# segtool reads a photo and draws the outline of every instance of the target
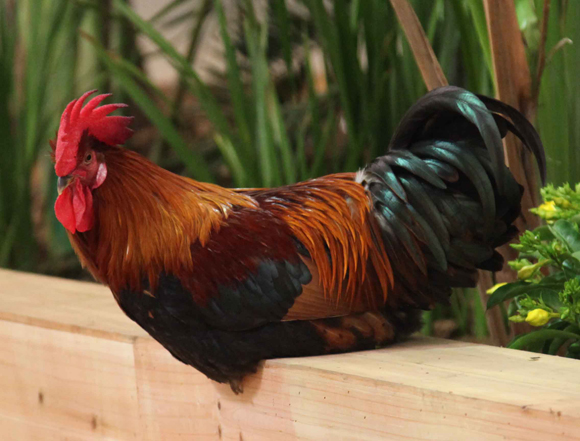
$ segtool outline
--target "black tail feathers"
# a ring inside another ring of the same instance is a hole
[[[368,189],[374,205],[374,214],[381,227],[386,248],[399,281],[399,296],[393,296],[416,306],[429,306],[435,301],[445,299],[453,286],[468,286],[476,283],[476,269],[499,270],[503,263],[502,258],[494,249],[510,240],[518,233],[512,224],[521,212],[522,188],[515,180],[504,162],[502,138],[509,132],[514,133],[535,156],[539,165],[541,177],[545,179],[545,155],[538,134],[524,116],[515,109],[497,100],[478,96],[461,88],[450,86],[434,90],[423,97],[404,116],[391,141],[388,154],[378,158],[358,173],[357,178]]]

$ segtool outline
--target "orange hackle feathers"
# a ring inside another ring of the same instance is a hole
[[[159,275],[163,272],[179,274],[192,270],[193,265],[190,246],[195,243],[205,244],[213,231],[219,230],[222,220],[226,219],[233,206],[255,207],[255,203],[249,198],[218,186],[198,182],[176,175],[157,166],[135,153],[119,147],[112,147],[105,152],[109,172],[106,180],[95,194],[95,229],[82,235],[69,235],[83,262],[96,278],[109,285],[114,292],[126,287],[138,290],[142,285],[143,278],[147,278],[152,290],[156,286]],[[142,268],[147,268],[147,274],[143,274]]]
[[[376,307],[386,300],[388,290],[393,283],[393,272],[383,244],[377,224],[371,214],[371,206],[365,189],[354,181],[354,173],[344,173],[331,175],[275,189],[251,191],[251,195],[256,198],[262,208],[268,210],[288,224],[296,237],[308,250],[316,266],[325,295],[332,298],[336,301],[345,300],[350,304],[362,300],[361,297],[368,296],[367,302]],[[376,299],[377,291],[382,293],[382,299]]]

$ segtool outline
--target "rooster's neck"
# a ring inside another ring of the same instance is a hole
[[[73,246],[81,261],[99,281],[110,286],[114,293],[126,287],[136,290],[143,289],[143,282],[148,280],[149,287],[154,288],[161,272],[176,274],[191,269],[192,262],[190,250],[191,245],[199,241],[203,246],[214,231],[218,230],[222,221],[235,206],[255,207],[256,203],[249,197],[215,185],[197,182],[174,174],[161,168],[135,153],[116,146],[104,152],[108,173],[104,184],[93,192],[95,217],[94,227],[87,232],[70,235]]]

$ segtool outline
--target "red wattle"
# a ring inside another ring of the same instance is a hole
[[[91,190],[87,187],[81,184],[80,180],[76,179],[72,184],[65,188],[63,192],[58,197],[55,204],[55,212],[57,218],[67,230],[73,234],[77,231],[84,232],[92,228],[94,220],[93,201]]]
[[[72,197],[73,199],[72,190],[70,186],[65,188],[61,194],[58,197],[55,203],[55,213],[57,218],[66,229],[70,232],[74,234],[76,225]]]
[[[91,191],[88,187],[84,186],[77,180],[73,194],[73,205],[75,213],[76,225],[77,231],[82,232],[88,231],[93,225],[93,200]]]

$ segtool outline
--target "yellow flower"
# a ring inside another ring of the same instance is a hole
[[[505,283],[500,283],[496,284],[485,292],[489,295],[493,294],[496,290],[503,286],[507,284],[507,282],[503,282]]]
[[[543,211],[547,212],[551,212],[556,211],[556,206],[555,201],[547,201],[539,206],[538,208]]]
[[[538,308],[528,312],[527,316],[525,321],[531,325],[537,327],[545,325],[549,321],[551,317],[550,313],[542,309]]]
[[[544,203],[539,206],[537,210],[537,214],[549,221],[553,219],[558,217],[558,209],[556,205],[556,201],[552,200]]]

